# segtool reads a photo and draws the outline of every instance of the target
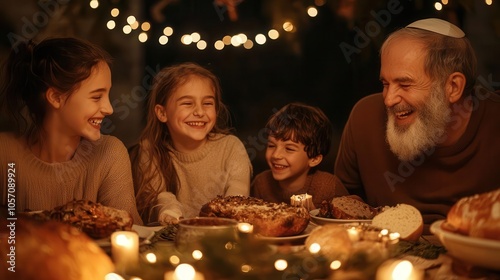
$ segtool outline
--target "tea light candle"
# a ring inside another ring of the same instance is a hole
[[[175,270],[173,271],[166,272],[164,275],[164,280],[204,280],[204,276],[200,273],[195,270],[194,267],[188,264],[184,263],[177,266]]]
[[[359,232],[357,228],[353,226],[353,227],[348,228],[347,230],[349,237],[352,242],[356,242],[360,240]]]
[[[316,209],[312,201],[312,195],[310,195],[306,193],[307,194],[292,195],[290,198],[291,203],[289,203],[293,206],[302,206],[304,207],[309,211]]]
[[[410,261],[404,260],[388,260],[381,265],[377,271],[376,276],[376,280],[385,280],[389,279],[396,280],[423,280],[423,272],[412,265]]]
[[[139,238],[137,233],[129,231],[118,231],[111,234],[112,255],[115,265],[117,272],[124,273],[127,269],[132,268],[138,263],[139,251]]]

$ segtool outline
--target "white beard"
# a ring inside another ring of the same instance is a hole
[[[415,112],[412,114],[417,114],[415,122],[406,127],[397,127],[395,120],[395,112],[407,109],[409,105],[397,105],[392,108],[388,108],[388,117],[386,133],[386,139],[392,152],[402,161],[409,161],[424,153],[426,151],[436,146],[446,133],[446,128],[451,119],[451,110],[442,87],[436,84],[430,89],[430,99],[420,108],[410,108]]]

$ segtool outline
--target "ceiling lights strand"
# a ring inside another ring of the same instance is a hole
[[[222,50],[227,46],[239,47],[241,46],[246,49],[251,49],[256,45],[263,45],[269,40],[277,40],[280,36],[280,32],[276,29],[271,29],[266,32],[259,33],[251,40],[245,33],[240,33],[233,35],[227,35],[220,39],[217,39],[211,46],[217,50]],[[122,28],[122,33],[127,34],[138,33],[137,38],[141,43],[145,43],[149,39],[148,32],[151,28],[151,24],[146,21],[140,23],[135,16],[131,15],[127,17],[126,23]],[[210,45],[197,31],[190,34],[185,34],[180,37],[181,43],[187,46],[194,45],[200,50],[204,50]],[[174,33],[174,28],[167,26],[163,29],[163,33],[158,39],[159,44],[166,45],[171,39],[171,37]],[[117,22],[116,18],[121,14],[119,8],[113,8],[110,12],[111,19],[107,21],[106,27],[110,30],[117,28]],[[281,27],[285,32],[296,32],[296,26],[290,21],[285,21]],[[306,10],[307,14],[312,18],[318,16],[318,9],[314,6],[309,6]],[[93,9],[99,8],[99,0],[90,0],[89,6]],[[321,6],[325,4],[325,0],[315,0],[315,6]]]

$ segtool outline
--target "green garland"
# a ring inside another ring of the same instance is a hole
[[[313,254],[304,248],[300,248],[297,252],[283,252],[283,247],[272,245],[253,236],[240,234],[240,238],[236,241],[229,241],[217,236],[207,236],[198,244],[203,257],[195,257],[189,252],[180,252],[176,247],[174,241],[177,230],[177,225],[170,225],[157,232],[151,240],[152,244],[141,248],[141,260],[139,266],[129,274],[148,280],[163,280],[165,271],[172,271],[179,263],[188,263],[204,275],[205,280],[218,279],[226,280],[295,279],[299,280],[318,279],[374,279],[377,268],[386,259],[410,254],[425,258],[435,258],[441,253],[445,252],[443,247],[424,242],[413,243],[402,241],[392,245],[387,255],[383,256],[361,250],[352,254],[337,270],[330,268],[331,261],[319,254]],[[144,256],[148,253],[154,253],[157,259],[155,263],[149,263]],[[275,264],[279,260],[287,266],[277,269]]]

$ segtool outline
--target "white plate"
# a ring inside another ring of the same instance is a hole
[[[155,232],[160,230],[165,227],[161,226],[151,227],[149,227],[137,225],[133,225],[132,227],[132,231],[136,231],[139,236],[140,240],[140,245],[150,244],[151,237],[152,238],[155,234]],[[95,240],[95,241],[98,245],[102,247],[106,247],[111,246],[111,243],[110,238],[104,238],[102,239]]]
[[[319,225],[322,225],[332,223],[338,223],[342,224],[355,223],[359,224],[360,223],[371,223],[372,219],[336,219],[328,218],[318,217],[319,209],[315,209],[311,211],[310,210],[310,215],[313,222]]]
[[[441,228],[441,226],[444,220],[440,220],[433,223],[430,228],[431,233],[437,236],[446,249],[448,254],[466,263],[490,269],[500,270],[500,241],[478,238],[470,237],[448,231]]]
[[[302,233],[298,235],[282,237],[269,237],[257,235],[255,236],[260,240],[267,241],[273,243],[292,243],[300,241],[306,238],[310,235],[311,231],[318,226],[312,223],[309,223],[305,230]]]

